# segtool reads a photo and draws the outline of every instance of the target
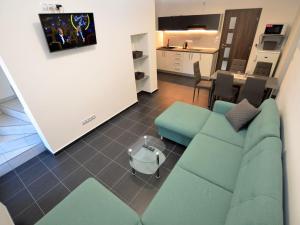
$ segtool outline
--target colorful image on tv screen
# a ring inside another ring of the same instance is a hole
[[[64,13],[62,14],[39,14],[42,25],[46,38],[49,48],[50,52],[53,52],[67,49],[92,45],[97,43],[95,29],[94,18],[92,13]]]

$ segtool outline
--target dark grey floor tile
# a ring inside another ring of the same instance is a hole
[[[147,184],[146,184],[134,199],[131,201],[130,206],[140,215],[142,215],[158,191],[159,190],[151,185]]]
[[[28,186],[30,184],[42,175],[49,171],[47,167],[40,161],[34,165],[26,170],[25,172],[19,173],[19,175],[22,181]]]
[[[103,134],[105,132],[111,128],[112,124],[111,123],[107,121],[107,122],[104,123],[97,127],[97,133]]]
[[[39,205],[46,214],[48,212],[53,208],[66,197],[69,193],[68,189],[65,187],[60,183],[56,186],[53,189],[47,193],[37,201]]]
[[[175,146],[176,143],[172,141],[165,138],[162,139],[164,140],[162,140],[165,145],[167,150],[172,151]]]
[[[71,191],[75,189],[76,187],[82,183],[87,179],[91,177],[93,177],[93,175],[87,171],[84,167],[81,167],[65,179],[62,181]]]
[[[55,155],[54,155],[50,153],[44,154],[40,156],[40,159],[44,165],[46,165],[47,168],[51,169],[57,166],[69,158],[69,154],[66,151],[62,150],[62,151]]]
[[[174,148],[173,147],[173,152],[178,155],[181,156],[184,152],[186,148],[187,147],[179,144],[176,144]]]
[[[13,198],[8,201],[4,203],[11,215],[13,215],[17,216],[29,206],[34,203],[34,201],[33,199],[26,189],[23,189],[23,190],[17,193]]]
[[[128,171],[124,169],[124,168],[113,162],[109,165],[97,175],[98,178],[108,186],[111,187]]]
[[[14,196],[20,191],[25,188],[24,186],[17,176],[16,176],[1,184],[0,185],[0,201],[5,202],[9,199],[10,199]]]
[[[112,139],[115,139],[121,135],[125,130],[122,128],[112,125],[111,128],[112,129],[110,129],[105,132],[104,133],[105,136],[107,136]]]
[[[113,190],[114,190],[118,193],[124,198],[128,201],[131,201],[135,196],[146,183],[142,180],[137,177],[138,176],[133,176],[130,172],[126,172],[128,173],[114,186],[113,185]]]
[[[96,138],[100,136],[101,136],[102,133],[101,133],[97,128],[93,130],[88,133],[89,134],[84,135],[81,140],[85,141],[86,142],[90,142]]]
[[[122,145],[114,141],[112,142],[103,149],[102,152],[104,154],[111,159],[114,159],[123,152],[127,151],[127,149]]]
[[[146,134],[149,127],[144,125],[140,123],[136,123],[131,127],[130,126],[129,131],[137,135],[144,135]]]
[[[125,168],[129,170],[131,169],[129,162],[129,156],[127,151],[125,151],[121,154],[115,159],[113,159]]]
[[[0,187],[1,185],[2,184],[8,182],[9,180],[17,178],[17,176],[14,170],[11,171],[0,177]]]
[[[95,156],[98,152],[94,149],[92,147],[86,146],[84,147],[78,151],[73,154],[72,153],[72,157],[82,164],[86,161],[90,159]]]
[[[59,165],[53,169],[52,170],[55,175],[60,179],[62,180],[63,179],[67,176],[68,176],[74,171],[80,167],[80,164],[73,160],[74,159],[69,158]]]
[[[142,104],[137,104],[137,106],[133,109],[136,111],[144,114],[145,115],[149,113],[153,110],[152,108],[146,105]]]
[[[123,129],[128,129],[133,125],[133,121],[129,119],[123,117],[119,117],[121,118],[119,119],[115,122],[113,122],[114,125]]]
[[[13,218],[15,225],[32,225],[36,223],[41,217],[42,219],[43,213],[37,205],[37,204],[34,203],[29,207],[22,213],[16,217],[13,217]]]
[[[170,152],[167,157],[164,163],[163,162],[163,166],[170,170],[172,170],[175,165],[179,159],[181,157],[179,156],[178,155],[171,152]]]
[[[152,175],[148,181],[149,184],[157,188],[160,188],[161,186],[164,182],[170,173],[170,170],[167,169],[163,167],[161,167],[160,170],[160,178],[157,179],[155,176],[156,175]]]
[[[144,116],[138,120],[138,122],[146,126],[153,126],[154,124],[154,118],[153,118],[149,116]]]
[[[126,131],[121,135],[121,136],[116,139],[118,142],[122,144],[128,148],[135,142],[137,141],[139,137],[138,136],[133,134]]]
[[[40,161],[38,156],[37,156],[33,158],[21,165],[16,168],[15,171],[17,171],[19,173],[25,172],[27,169],[31,167],[37,163],[41,162]]]
[[[161,110],[157,109],[152,110],[149,114],[146,115],[152,118],[156,118],[157,117],[162,113]]]
[[[99,153],[96,155],[91,159],[85,162],[83,166],[87,168],[89,171],[95,175],[97,174],[106,166],[111,162],[111,159],[108,158],[102,154]]]
[[[138,121],[144,117],[144,114],[140,112],[134,111],[132,112],[128,115],[127,114],[127,118],[131,119],[132,120],[137,122]]]
[[[35,181],[27,187],[30,192],[35,199],[39,199],[42,196],[59,183],[59,180],[50,172],[48,172]]]
[[[63,150],[63,151],[67,151],[68,153],[72,154],[76,152],[86,146],[86,143],[85,142],[81,140],[78,140],[68,146],[64,149]]]
[[[104,135],[102,135],[98,137],[93,140],[94,141],[89,142],[89,145],[93,146],[93,147],[99,151],[100,151],[106,146],[110,143],[113,142],[111,141],[113,140],[108,137]]]
[[[151,127],[147,129],[146,134],[149,135],[159,138],[160,138],[160,134],[159,136],[158,132],[155,127]]]

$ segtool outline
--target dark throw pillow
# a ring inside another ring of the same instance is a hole
[[[250,122],[260,111],[261,110],[254,107],[254,106],[249,103],[247,99],[243,99],[241,102],[236,105],[228,112],[227,112],[225,116],[229,122],[236,131],[238,131]]]

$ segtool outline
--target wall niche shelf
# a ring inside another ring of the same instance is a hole
[[[140,33],[142,34],[137,34],[131,35],[131,41],[132,51],[141,51],[143,52],[143,56],[135,59],[133,59],[134,72],[138,71],[143,72],[148,75],[145,75],[142,79],[136,80],[135,79],[136,87],[136,92],[138,93],[142,91],[144,91],[145,87],[150,84],[148,84],[150,76],[149,77],[150,71],[149,59],[148,54],[149,54],[148,43],[148,34],[146,33]],[[133,76],[135,76],[134,73]]]

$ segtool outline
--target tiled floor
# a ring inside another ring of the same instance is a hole
[[[181,85],[169,78],[166,82],[162,73],[159,77],[165,81],[159,81],[159,90],[153,94],[139,94],[139,102],[76,142],[54,157],[48,152],[43,153],[17,168],[8,174],[0,178],[0,199],[8,208],[14,220],[17,225],[29,225],[33,224],[51,209],[81,183],[89,177],[94,177],[127,204],[141,214],[150,202],[184,151],[184,147],[165,139],[167,158],[161,169],[161,178],[157,179],[153,176],[138,174],[134,177],[130,172],[127,151],[128,147],[141,135],[145,134],[158,136],[153,123],[155,117],[176,100],[180,100],[191,103],[193,89],[185,85]],[[208,90],[201,90],[200,95],[195,104],[207,107]]]

